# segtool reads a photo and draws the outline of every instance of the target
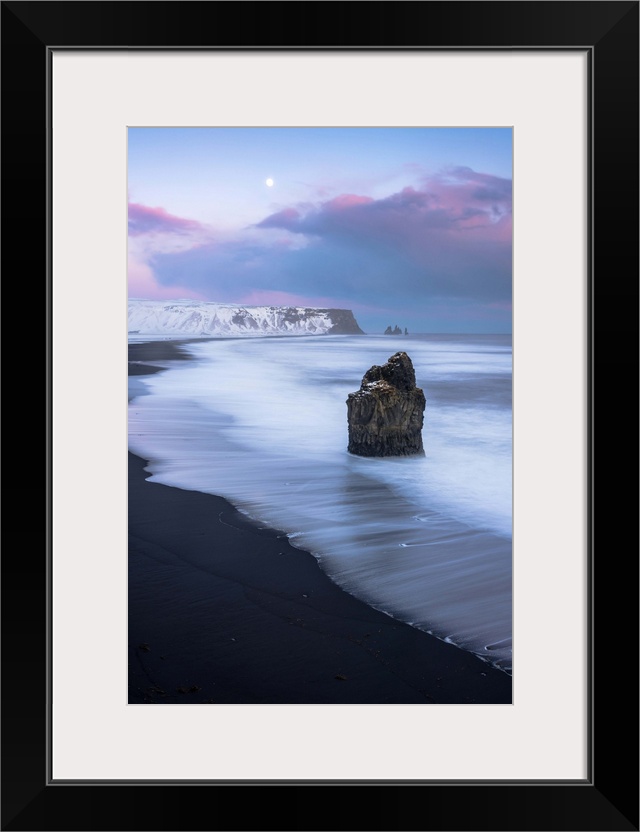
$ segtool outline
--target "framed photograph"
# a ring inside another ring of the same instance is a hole
[[[129,704],[286,705],[503,705],[512,703],[512,129],[508,127],[128,127],[129,572],[128,592]]]
[[[341,829],[355,812],[361,829],[638,829],[638,770],[617,762],[620,737],[637,749],[637,559],[619,521],[637,513],[636,495],[616,486],[625,454],[611,452],[611,436],[637,436],[637,414],[612,367],[637,380],[638,3],[52,3],[3,3],[5,191],[5,273],[24,276],[8,308],[25,310],[22,346],[47,331],[33,364],[47,355],[46,529],[43,537],[24,524],[4,562],[5,640],[3,829]],[[14,489],[33,507],[34,467],[25,455]],[[36,323],[28,290],[40,274],[47,311]],[[361,799],[383,785],[385,801]]]

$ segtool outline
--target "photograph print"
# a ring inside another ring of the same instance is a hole
[[[324,127],[128,128],[128,672],[130,704],[511,704],[512,686],[512,128]]]

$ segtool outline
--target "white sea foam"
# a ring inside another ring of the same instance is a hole
[[[507,670],[511,664],[511,346],[506,337],[332,336],[317,338],[231,340],[188,344],[193,361],[177,363],[165,372],[143,378],[148,394],[132,400],[129,419],[130,448],[151,461],[152,478],[170,485],[224,495],[257,520],[287,531],[297,546],[313,552],[336,582],[372,605],[473,652]],[[366,459],[347,454],[346,399],[372,364],[383,364],[398,348],[408,351],[426,396],[424,457]]]

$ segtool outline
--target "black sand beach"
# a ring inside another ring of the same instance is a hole
[[[344,592],[321,571],[314,556],[292,547],[284,533],[256,526],[223,498],[146,481],[145,461],[129,453],[129,702],[167,704],[377,704],[504,704],[512,701],[512,679],[474,656],[381,613]],[[179,345],[165,343],[130,345],[133,374],[155,370],[144,363],[178,358]]]

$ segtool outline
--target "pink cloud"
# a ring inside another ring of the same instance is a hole
[[[384,263],[399,276],[404,274],[408,285],[428,284],[432,292],[448,291],[457,296],[489,297],[509,291],[511,268],[512,218],[512,180],[475,172],[468,168],[455,168],[425,179],[416,187],[408,186],[386,197],[377,199],[362,195],[346,194],[312,205],[300,204],[269,216],[259,223],[258,228],[280,228],[309,241],[309,252],[317,259],[325,252],[329,263],[344,263],[343,255],[368,263],[362,274],[377,273]],[[356,268],[353,280],[360,274]]]
[[[259,223],[257,227],[269,228],[267,227],[284,228],[288,228],[292,225],[294,225],[301,219],[301,215],[299,211],[293,208],[286,208],[269,216]]]
[[[128,210],[129,236],[137,236],[150,233],[188,234],[204,230],[204,226],[196,221],[183,218],[170,214],[163,207],[151,207],[135,203],[129,203]]]
[[[448,218],[457,225],[457,230],[474,229],[482,229],[484,238],[502,240],[511,239],[511,230],[512,184],[509,180],[486,174],[478,173],[469,168],[456,168],[437,176],[432,177],[424,181],[425,192],[431,197],[433,209],[445,212]]]
[[[372,203],[375,201],[373,198],[351,194],[345,194],[334,198],[324,204],[324,210],[337,211],[348,209],[354,206],[364,205]]]
[[[256,225],[226,233],[215,232],[212,227],[171,215],[162,208],[133,205],[130,213],[135,230],[129,241],[131,295],[159,298],[184,297],[209,298],[251,305],[302,306],[367,309],[358,299],[377,305],[384,296],[393,305],[401,296],[423,309],[424,298],[472,299],[478,303],[507,300],[511,295],[511,180],[478,173],[468,168],[457,168],[432,176],[381,199],[347,192],[311,203],[304,202],[282,205]],[[509,314],[507,308],[493,307],[491,315]]]
[[[282,228],[294,233],[321,236],[336,234],[353,238],[387,240],[409,246],[416,250],[430,246],[428,241],[436,236],[441,247],[449,237],[454,245],[460,244],[463,235],[471,233],[481,242],[511,242],[511,181],[497,177],[478,173],[468,168],[457,168],[439,176],[425,180],[421,188],[407,187],[387,197],[376,200],[370,197],[352,194],[345,194],[315,205],[284,209],[265,218],[258,226]]]
[[[153,267],[158,257],[168,253],[185,252],[203,245],[211,247],[214,242],[214,232],[212,228],[197,221],[176,216],[169,213],[162,207],[151,207],[136,203],[129,203],[129,231],[128,246],[130,262],[143,264]],[[158,285],[156,292],[162,293],[162,288]]]
[[[179,285],[169,286],[160,286],[150,266],[130,257],[128,267],[128,294],[129,298],[156,299],[191,299],[206,300],[203,295],[191,289]]]

